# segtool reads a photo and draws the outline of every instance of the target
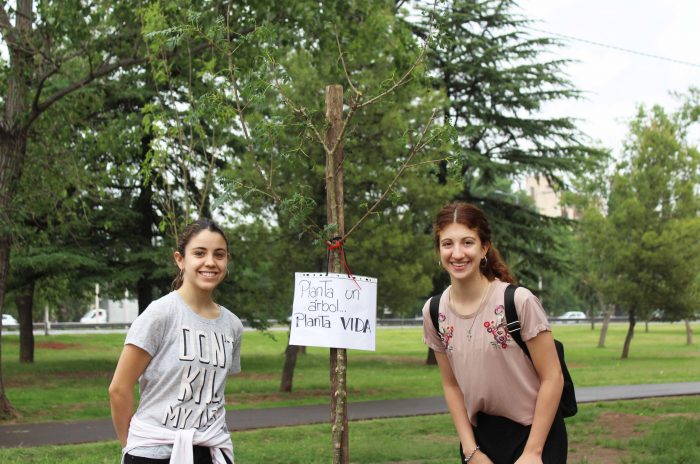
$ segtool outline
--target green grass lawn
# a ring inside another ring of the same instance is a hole
[[[567,420],[570,444],[569,464],[653,463],[662,462],[666,464],[700,462],[700,404],[697,397],[682,397],[629,401],[619,401],[581,405],[578,415]],[[408,464],[457,462],[457,440],[449,415],[438,415],[356,422],[350,422],[350,462],[366,464]],[[331,461],[330,426],[325,424],[235,432],[233,436],[237,463],[325,464]],[[7,464],[33,463],[48,464],[95,464],[116,462],[120,451],[117,441],[96,444],[0,449],[0,462]]]
[[[18,338],[16,334],[3,334],[2,347],[3,376],[7,395],[21,414],[20,422],[91,419],[109,417],[107,389],[124,339],[124,334],[36,336],[35,364],[18,364]],[[599,333],[582,324],[553,327],[555,336],[565,344],[568,365],[577,386],[586,386],[695,381],[700,377],[700,351],[697,344],[685,345],[685,330],[683,324],[650,324],[650,331],[645,334],[643,325],[639,325],[632,343],[629,360],[619,360],[627,325],[613,324],[609,330],[606,349],[596,348]],[[230,379],[227,386],[227,402],[230,408],[260,408],[288,405],[327,403],[329,394],[329,349],[308,347],[307,354],[299,356],[294,382],[294,392],[288,395],[278,392],[286,338],[286,332],[273,332],[272,336],[255,332],[245,332],[242,352],[243,373]],[[349,401],[403,398],[442,395],[436,367],[425,365],[426,349],[422,342],[421,328],[399,329],[380,329],[377,334],[376,352],[349,350],[348,385]],[[697,334],[700,323],[693,326]]]

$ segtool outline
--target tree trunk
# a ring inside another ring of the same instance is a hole
[[[434,351],[430,348],[428,348],[428,351],[426,361],[426,365],[437,365],[436,357]]]
[[[6,101],[6,117],[0,130],[0,313],[4,305],[10,265],[9,261],[12,240],[10,227],[11,221],[9,215],[11,202],[17,187],[25,159],[27,134],[25,130],[6,130],[8,122],[13,123],[15,121],[8,121],[7,113],[12,111],[7,108],[14,102]],[[18,413],[5,394],[2,366],[2,338],[0,333],[0,419],[9,419],[18,417]]]
[[[33,299],[35,287],[33,279],[28,285],[18,290],[15,299],[18,312],[20,336],[20,344],[19,361],[22,363],[34,363],[34,346],[33,323]]]
[[[627,334],[625,340],[621,357],[621,359],[627,359],[629,354],[629,349],[634,333],[634,328],[636,323],[634,310],[629,310],[629,325]]]
[[[285,350],[285,361],[283,369],[280,387],[280,391],[289,393],[292,392],[293,379],[297,357],[299,351],[299,347],[295,345],[290,345],[289,342]]]
[[[602,297],[602,294],[600,292],[596,292],[596,294],[601,314],[605,315],[605,311],[606,307]],[[595,314],[595,310],[591,308],[589,311],[589,313],[591,320],[591,330],[594,331],[595,329],[595,321],[596,317]]]
[[[7,271],[9,268],[10,241],[9,235],[0,235],[0,311],[4,306],[4,301],[7,277]],[[2,373],[2,352],[1,348],[2,334],[2,327],[0,321],[0,419],[10,419],[18,417],[18,413],[10,402],[5,393],[4,384]]]
[[[139,215],[135,228],[140,240],[140,246],[147,247],[151,245],[154,235],[153,231],[158,225],[158,219],[154,211],[153,188],[153,183],[141,182],[141,186],[138,198],[135,203],[135,208]],[[138,312],[140,315],[153,300],[153,292],[154,284],[150,270],[152,266],[151,264],[143,266],[144,275],[141,276],[137,283]],[[153,136],[149,129],[141,139],[141,161],[145,162],[152,147]],[[152,179],[157,177],[155,172],[152,169],[150,175]]]
[[[146,277],[141,277],[137,283],[138,314],[140,315],[153,300],[153,286],[150,280]]]
[[[31,82],[32,47],[24,42],[32,40],[33,0],[16,0],[15,27],[9,26],[2,31],[9,54],[9,67],[4,105],[4,113],[0,122],[0,313],[4,306],[7,278],[9,274],[9,260],[11,244],[10,215],[10,206],[18,185],[23,169],[26,151],[28,116],[28,83]],[[17,417],[17,412],[6,397],[2,372],[1,339],[0,335],[0,418]]]
[[[602,298],[599,298],[599,302],[604,315],[604,318],[602,324],[597,347],[600,348],[604,348],[607,333],[610,319],[614,311],[614,305],[608,305],[606,306],[603,302]]]
[[[693,339],[693,333],[692,328],[688,319],[685,319],[686,335],[686,344],[688,345],[692,345]]]

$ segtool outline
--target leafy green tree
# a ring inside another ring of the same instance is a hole
[[[509,0],[455,0],[439,4],[436,27],[439,32],[439,37],[431,51],[432,67],[437,75],[435,83],[446,92],[446,118],[458,129],[458,146],[452,156],[454,163],[444,165],[440,175],[444,181],[451,172],[459,184],[453,199],[474,203],[482,207],[492,222],[499,249],[525,285],[536,289],[539,278],[545,271],[561,269],[563,265],[561,247],[556,238],[563,221],[544,217],[509,193],[511,187],[497,188],[498,184],[508,184],[529,174],[541,175],[558,188],[566,187],[565,177],[585,172],[601,161],[605,153],[587,146],[573,119],[566,117],[541,117],[540,109],[548,102],[579,97],[579,93],[567,80],[562,70],[564,60],[547,60],[542,57],[544,51],[558,45],[553,39],[532,36],[527,27],[530,22],[514,13],[516,2]]]
[[[348,108],[344,138],[345,204],[346,223],[352,225],[364,219],[382,233],[364,227],[355,230],[345,249],[353,272],[371,275],[387,268],[379,258],[394,261],[393,272],[382,273],[378,306],[399,313],[414,313],[420,296],[426,293],[430,282],[424,268],[430,248],[425,246],[426,211],[433,210],[441,189],[430,180],[430,160],[411,158],[416,151],[442,144],[439,132],[421,133],[440,97],[424,80],[405,78],[416,69],[422,52],[410,30],[397,20],[392,2],[335,2],[319,10],[316,1],[287,3],[256,2],[242,8],[244,15],[228,9],[220,21],[208,23],[193,19],[181,26],[158,21],[155,13],[150,38],[166,46],[175,40],[205,39],[215,52],[203,68],[214,77],[207,88],[200,86],[187,102],[214,121],[220,120],[229,126],[221,128],[229,137],[219,149],[229,166],[225,181],[228,195],[218,199],[211,208],[231,219],[237,231],[251,234],[252,241],[243,235],[241,244],[257,250],[258,241],[276,244],[267,252],[253,253],[232,248],[242,259],[239,269],[245,272],[222,286],[222,296],[243,305],[233,305],[263,320],[265,314],[280,319],[289,315],[293,271],[324,270],[326,263],[326,242],[336,235],[337,224],[326,225],[325,165],[328,147],[322,144],[326,127],[323,91],[328,84],[345,82]],[[267,227],[244,224],[250,217]],[[409,173],[396,180],[395,175],[406,168]],[[374,207],[390,191],[389,201]],[[260,289],[276,289],[259,298]],[[254,285],[258,292],[247,291],[247,285]]]
[[[37,137],[37,121],[46,118],[60,121],[62,116],[56,105],[69,97],[77,99],[90,93],[96,84],[118,79],[123,71],[143,65],[147,60],[141,33],[141,22],[133,2],[95,1],[86,3],[72,0],[67,2],[16,0],[14,8],[6,2],[0,6],[0,35],[8,57],[0,63],[0,89],[2,93],[2,114],[0,118],[0,308],[4,304],[9,269],[10,251],[17,214],[15,200],[26,165],[28,149]],[[11,416],[15,412],[5,395],[0,370],[0,416]],[[206,44],[187,49],[192,54],[206,48]],[[175,55],[181,50],[175,45],[166,54]],[[187,6],[172,4],[171,9]]]
[[[579,176],[573,180],[574,191],[565,194],[565,204],[572,206],[580,213],[580,218],[572,223],[573,241],[570,248],[571,256],[571,275],[576,281],[576,292],[582,300],[586,301],[589,307],[597,309],[588,314],[600,313],[604,316],[599,337],[598,347],[604,348],[608,326],[615,302],[611,298],[611,286],[614,285],[608,274],[611,270],[607,267],[608,259],[608,245],[614,248],[608,237],[605,209],[610,190],[609,179],[610,175],[604,166],[599,166],[587,174]]]
[[[429,127],[434,119],[429,105],[436,96],[420,79],[410,83],[406,77],[414,71],[422,53],[409,30],[396,20],[392,2],[335,2],[318,11],[316,5],[309,3],[304,6],[317,13],[314,21],[301,24],[295,33],[302,38],[302,46],[269,48],[265,43],[259,44],[267,56],[267,67],[259,78],[271,89],[266,94],[265,108],[253,113],[246,123],[253,129],[246,140],[252,156],[230,176],[232,183],[238,183],[238,195],[253,191],[264,192],[262,211],[269,212],[280,229],[297,235],[311,228],[312,234],[302,234],[297,244],[310,256],[317,255],[335,235],[340,235],[356,273],[364,274],[362,254],[364,233],[391,245],[387,252],[404,259],[393,261],[404,279],[393,280],[395,291],[400,284],[406,291],[394,293],[395,299],[386,299],[386,292],[380,285],[379,304],[399,308],[406,296],[415,295],[406,306],[414,307],[421,284],[430,282],[413,278],[417,271],[423,271],[415,262],[415,240],[403,231],[417,229],[411,222],[419,215],[410,214],[404,178],[396,179],[414,159],[414,155],[441,138]],[[323,92],[327,84],[346,83],[346,111],[339,126],[327,131]],[[342,406],[335,406],[334,462],[342,461],[343,439],[336,436],[347,430],[342,424]],[[344,375],[334,375],[333,391],[339,405],[345,402]],[[337,165],[344,171],[344,188],[335,191],[328,179],[340,174]],[[285,43],[278,38],[290,33],[283,26],[274,30],[275,38],[266,43]],[[344,371],[343,350],[337,350],[337,372]],[[430,187],[425,169],[415,169],[425,183],[425,195]],[[390,191],[394,192],[393,202],[379,204]],[[296,265],[299,270],[308,269],[309,259]],[[332,219],[337,199],[341,212]],[[245,105],[253,104],[256,110],[260,103],[246,99]],[[381,220],[386,227],[382,229],[374,220]],[[239,82],[232,78],[234,93]],[[241,106],[236,106],[243,125]],[[360,230],[355,225],[368,220]],[[240,88],[248,87],[243,77]],[[347,229],[337,218],[344,218]],[[367,226],[374,226],[375,230],[367,232]],[[403,222],[409,227],[397,228]]]
[[[419,79],[396,84],[402,74],[410,70],[421,51],[410,30],[397,20],[393,2],[338,2],[319,11],[315,2],[295,2],[294,6],[260,4],[253,10],[263,18],[273,18],[270,23],[259,21],[259,27],[241,44],[235,34],[213,28],[191,29],[192,33],[211,38],[220,55],[231,59],[230,67],[222,69],[222,58],[217,73],[227,79],[207,97],[222,115],[235,115],[235,131],[244,139],[238,144],[232,140],[228,148],[235,153],[225,181],[229,196],[216,204],[234,205],[239,216],[260,218],[269,222],[283,237],[295,237],[296,245],[306,249],[320,270],[325,262],[325,241],[333,236],[333,229],[324,229],[325,197],[323,186],[325,155],[319,136],[325,131],[323,90],[328,83],[346,83],[349,107],[357,103],[344,140],[346,185],[345,200],[348,225],[359,221],[382,195],[405,160],[418,129],[429,117],[440,96]],[[394,185],[386,202],[367,216],[372,223],[395,224],[386,234],[405,235],[407,239],[397,242],[408,248],[392,251],[396,254],[415,256],[417,248],[411,249],[411,230],[425,230],[426,218],[421,216],[422,204],[436,204],[429,176],[430,166],[423,157]],[[399,313],[413,313],[417,294],[411,279],[395,280],[406,292],[388,285],[379,295],[380,303]],[[375,260],[377,247],[364,244],[364,237],[379,239],[375,234],[357,229],[347,257],[358,272],[363,274],[363,260]],[[230,16],[219,24],[233,24],[232,31],[240,30],[239,19]],[[381,106],[364,105],[371,97],[381,95]],[[297,262],[297,269],[308,268],[309,258]],[[391,98],[382,94],[394,91]]]
[[[27,148],[24,172],[13,202],[14,238],[10,263],[13,271],[8,282],[9,295],[14,297],[20,320],[20,361],[33,363],[33,304],[36,289],[38,298],[45,301],[48,296],[55,303],[70,296],[78,296],[91,291],[99,280],[114,282],[117,268],[108,253],[109,234],[114,232],[113,225],[119,222],[120,212],[109,204],[106,192],[114,186],[107,184],[105,178],[105,163],[96,164],[95,159],[104,156],[100,150],[106,144],[96,143],[94,135],[94,121],[99,119],[99,110],[105,103],[103,87],[94,86],[79,94],[67,95],[51,109],[62,115],[61,125],[51,118],[39,118],[34,124],[35,134]]]
[[[658,105],[648,110],[641,107],[630,125],[630,133],[624,157],[609,180],[609,193],[604,204],[593,204],[584,216],[582,233],[585,253],[599,277],[591,284],[605,295],[607,301],[619,304],[629,316],[629,327],[621,358],[627,358],[637,319],[648,319],[654,310],[661,309],[669,318],[678,319],[689,317],[697,308],[692,299],[697,290],[695,274],[687,270],[697,268],[700,258],[700,248],[696,239],[700,224],[699,214],[700,200],[697,191],[700,159],[697,148],[687,142],[688,128],[697,121],[681,111],[670,116]]]
[[[81,2],[61,2],[17,0],[14,9],[4,2],[0,8],[0,31],[3,46],[8,50],[8,59],[0,64],[0,87],[3,93],[0,127],[0,235],[0,307],[4,302],[9,265],[12,230],[12,205],[24,168],[28,144],[33,136],[32,127],[36,120],[62,99],[78,91],[96,80],[112,74],[117,70],[142,62],[133,54],[139,50],[137,35],[129,6],[110,2],[95,2],[89,5]],[[0,417],[12,416],[14,411],[5,394],[0,370]]]

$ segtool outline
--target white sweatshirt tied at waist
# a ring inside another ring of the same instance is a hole
[[[131,420],[126,446],[122,454],[122,464],[124,455],[135,448],[166,445],[174,445],[170,459],[170,464],[193,464],[193,445],[197,445],[210,448],[213,464],[227,464],[224,458],[225,454],[232,464],[234,462],[233,447],[230,435],[225,428],[225,414],[221,413],[217,418],[204,432],[192,428],[188,429],[172,429],[143,422],[134,416]]]

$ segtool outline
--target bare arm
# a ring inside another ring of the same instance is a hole
[[[133,392],[136,382],[152,359],[150,355],[144,350],[133,345],[129,344],[124,346],[123,350],[120,356],[109,390],[112,420],[118,438],[122,446],[125,447],[127,439],[130,422],[134,412],[134,396]]]
[[[529,437],[522,455],[516,463],[520,464],[531,463],[541,463],[541,457],[545,442],[556,414],[563,390],[563,376],[551,331],[543,331],[532,339],[526,342],[531,358],[540,380],[540,387],[538,392],[533,421]]]
[[[464,451],[467,456],[475,449],[477,445],[471,424],[468,419],[467,412],[464,405],[464,398],[445,353],[435,352],[436,359],[439,366],[445,399]],[[484,454],[478,451],[470,462],[476,464],[482,463],[488,464],[493,462]]]

